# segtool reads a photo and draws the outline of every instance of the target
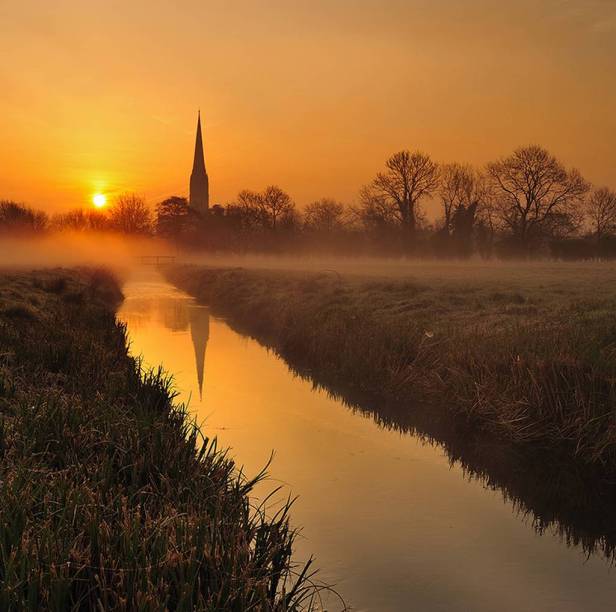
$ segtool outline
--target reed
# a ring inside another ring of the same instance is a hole
[[[160,371],[146,372],[128,352],[125,328],[114,319],[114,309],[121,297],[116,281],[104,272],[50,271],[0,276],[0,609],[30,610],[309,610],[316,606],[317,590],[312,586],[310,567],[295,567],[292,561],[294,532],[289,525],[288,503],[272,516],[250,502],[253,487],[266,473],[247,480],[237,469],[231,458],[197,428],[182,406],[175,405],[171,380]]]

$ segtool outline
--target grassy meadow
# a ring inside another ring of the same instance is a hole
[[[174,406],[171,383],[161,372],[146,373],[128,353],[125,329],[115,320],[114,311],[122,297],[116,281],[105,272],[59,270],[30,273],[4,273],[0,275],[0,610],[288,610],[309,609],[314,592],[302,567],[295,569],[290,560],[294,535],[288,524],[288,506],[271,516],[251,501],[250,494],[255,481],[241,476],[232,460],[194,426],[182,407]]]
[[[539,449],[606,472],[616,466],[616,267],[604,264],[513,263],[505,264],[391,263],[381,266],[369,262],[364,267],[347,261],[339,266],[308,270],[206,267],[198,265],[176,266],[165,271],[171,281],[208,304],[230,321],[274,348],[300,371],[328,384],[343,382],[347,390],[401,405],[409,412],[426,405],[471,425],[473,429],[516,447]]]

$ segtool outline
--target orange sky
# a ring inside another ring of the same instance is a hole
[[[54,211],[89,203],[93,192],[137,191],[153,204],[171,194],[187,194],[197,108],[202,110],[211,202],[228,202],[242,188],[260,189],[273,181],[289,191],[300,205],[325,195],[352,202],[360,186],[370,180],[388,155],[402,148],[421,148],[440,161],[458,160],[481,164],[522,144],[539,142],[598,184],[616,185],[616,2],[611,0],[310,0],[0,0],[0,198],[12,198]]]

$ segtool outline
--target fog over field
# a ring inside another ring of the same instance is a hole
[[[152,254],[161,255],[171,255],[174,249],[163,241],[152,238],[117,236],[107,233],[84,235],[78,232],[73,233],[65,232],[60,235],[54,234],[33,238],[20,238],[0,237],[0,267],[9,268],[21,268],[63,266],[100,266],[118,269],[131,267],[139,257]]]
[[[86,234],[65,232],[36,238],[0,238],[0,268],[15,268],[62,266],[104,266],[116,271],[140,268],[143,259],[157,256],[174,258],[175,262],[222,268],[238,268],[338,274],[365,277],[378,277],[411,279],[427,283],[440,283],[446,281],[477,284],[481,282],[518,284],[527,287],[551,283],[562,283],[574,290],[591,283],[594,290],[602,291],[602,283],[616,281],[616,262],[566,262],[546,260],[533,261],[515,260],[486,260],[478,258],[469,260],[451,260],[407,258],[351,257],[320,255],[269,255],[185,252],[164,240],[150,237],[132,237],[104,232],[100,234]]]

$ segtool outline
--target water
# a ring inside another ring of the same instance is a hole
[[[321,581],[332,582],[354,610],[489,611],[613,611],[616,598],[616,573],[600,555],[586,556],[579,547],[568,547],[553,530],[541,535],[500,491],[487,489],[478,479],[469,480],[458,465],[451,465],[443,448],[424,443],[416,436],[387,429],[292,374],[284,362],[253,340],[241,336],[186,295],[155,276],[129,282],[125,288],[126,299],[118,316],[127,323],[133,354],[141,354],[148,365],[162,365],[173,374],[180,394],[210,436],[215,435],[250,475],[260,471],[274,451],[270,480],[261,486],[262,493],[282,484],[279,500],[290,494],[299,496],[292,510],[293,523],[303,527],[297,546],[297,558],[315,555]],[[329,601],[329,610],[339,609],[334,599]]]

